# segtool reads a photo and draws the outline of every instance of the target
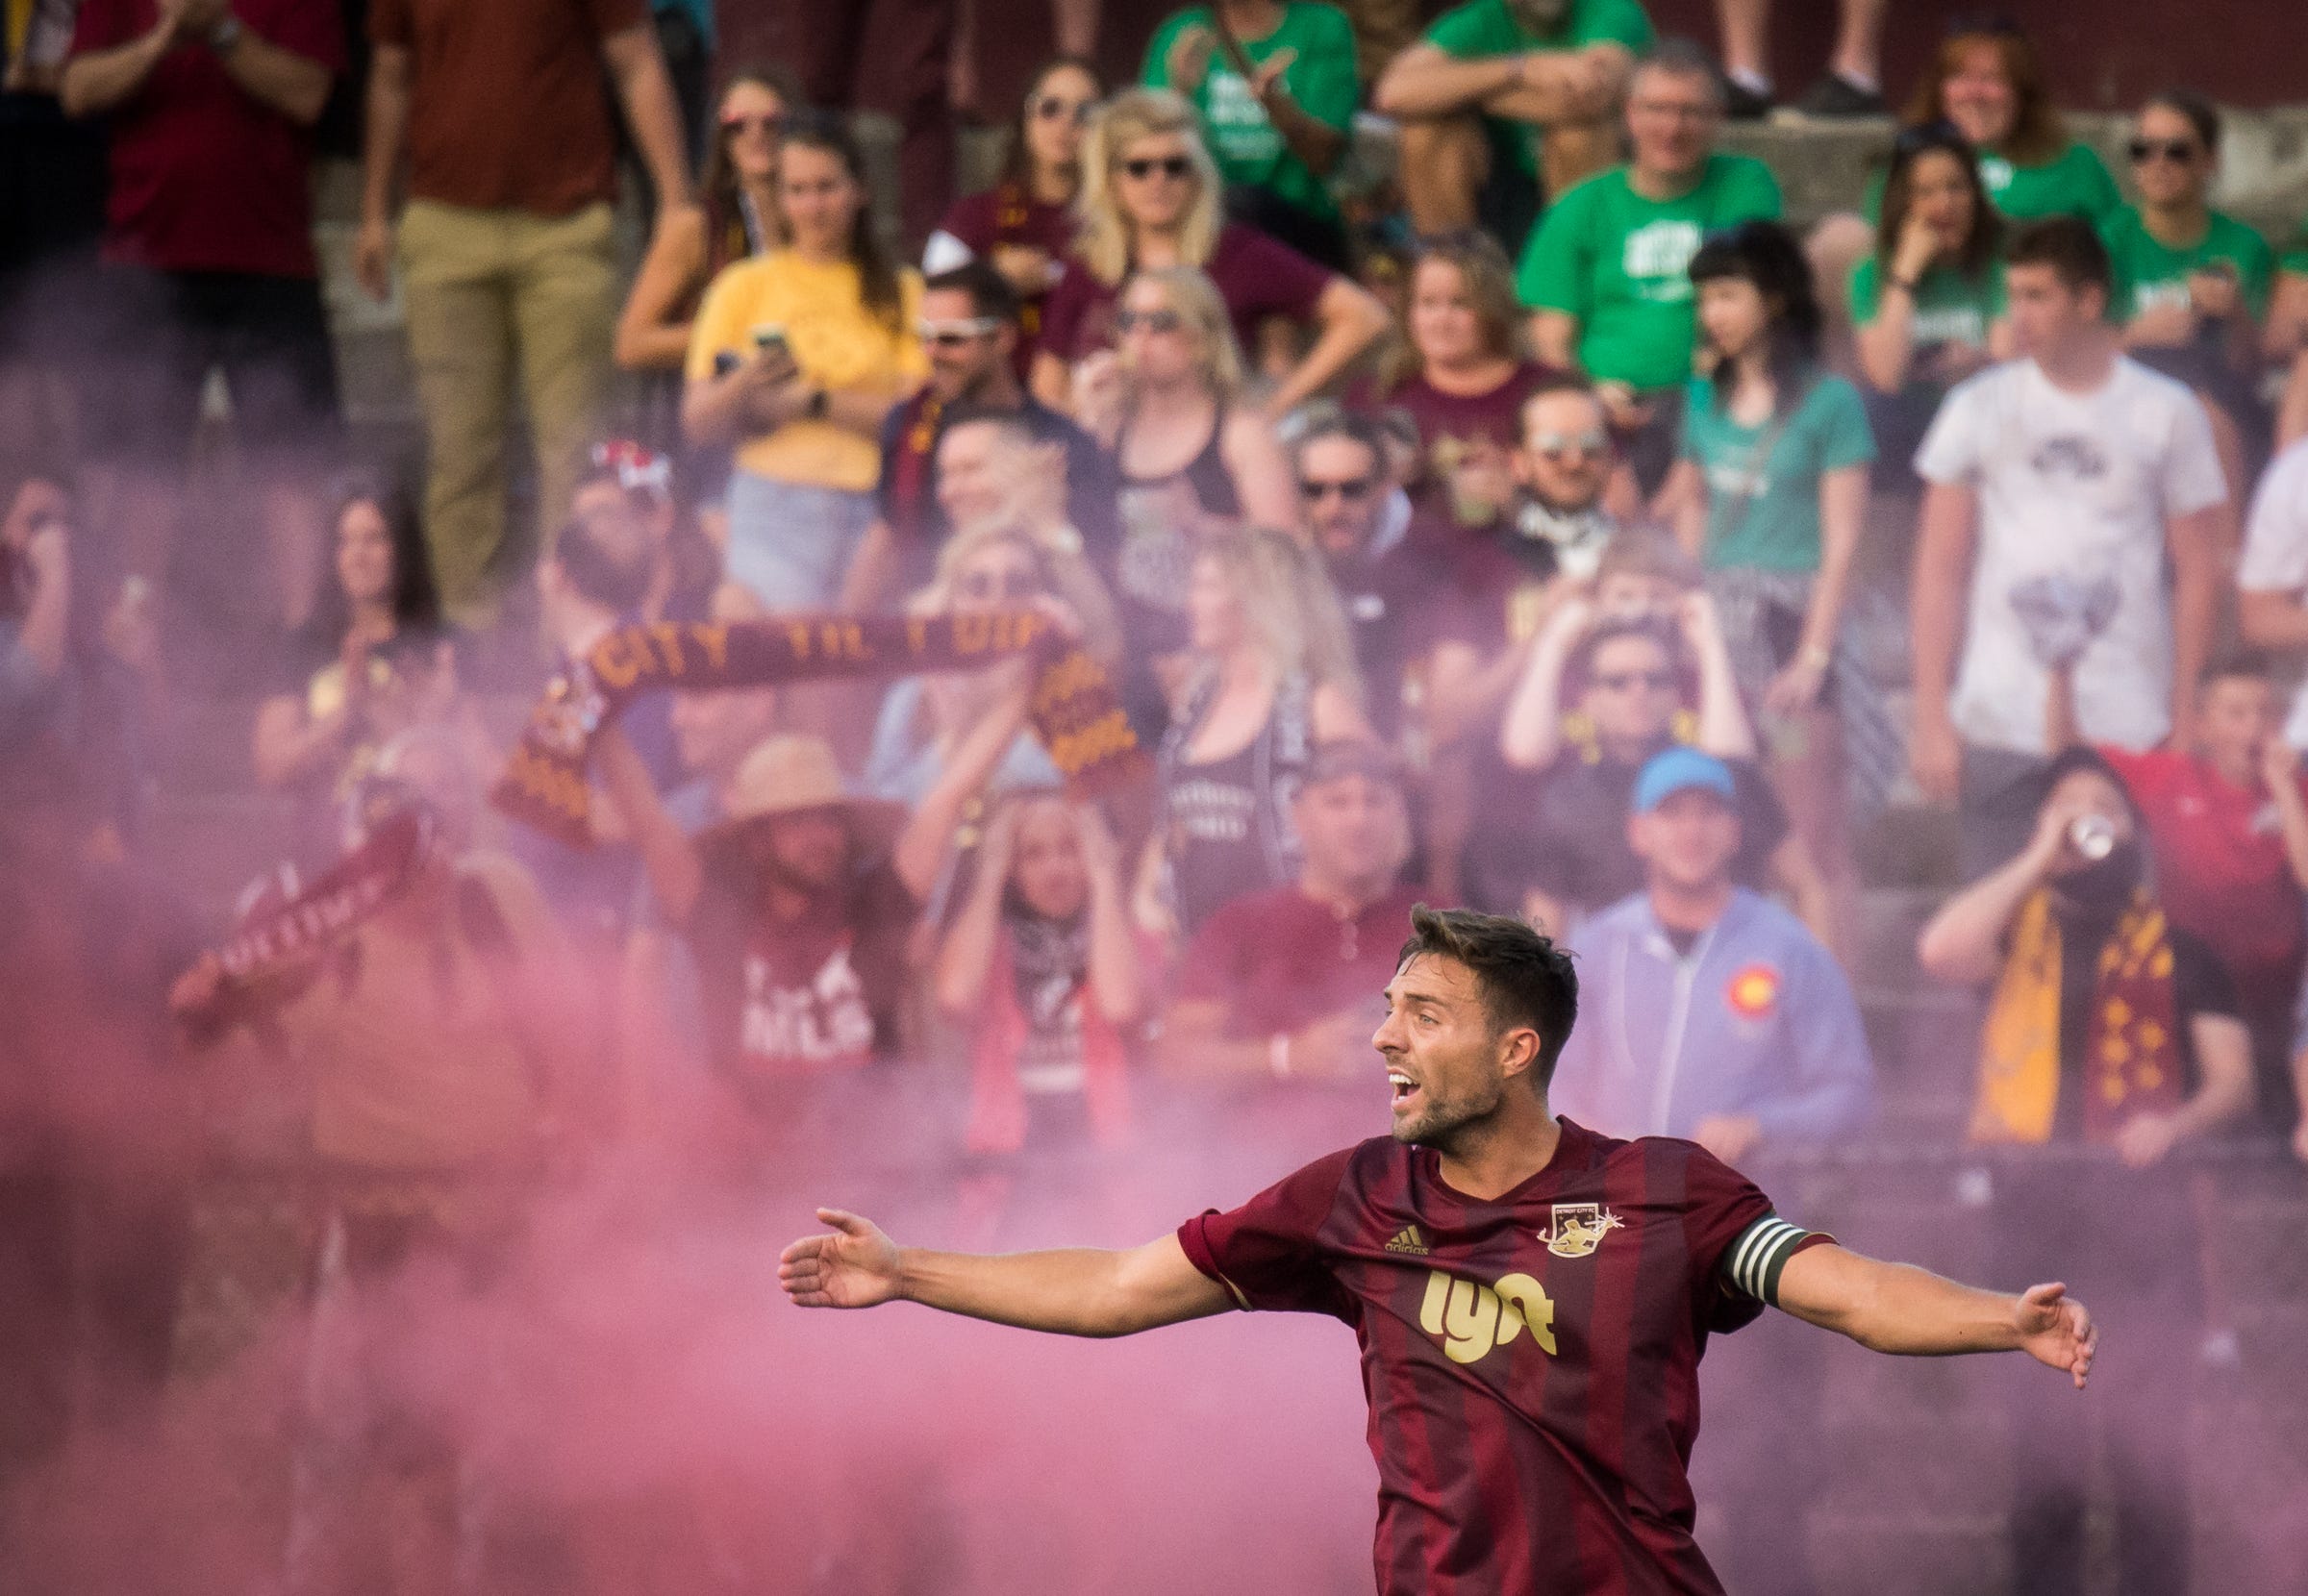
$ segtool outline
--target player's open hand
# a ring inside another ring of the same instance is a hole
[[[2096,1346],[2098,1332],[2084,1305],[2067,1296],[2065,1284],[2055,1283],[2032,1286],[2020,1297],[2015,1308],[2015,1322],[2021,1349],[2048,1366],[2070,1372],[2078,1390],[2084,1388]]]
[[[900,1294],[901,1275],[899,1250],[887,1234],[869,1221],[840,1209],[818,1209],[815,1216],[831,1229],[828,1234],[800,1238],[784,1249],[779,1261],[779,1283],[798,1306],[814,1308],[863,1309],[891,1300]]]

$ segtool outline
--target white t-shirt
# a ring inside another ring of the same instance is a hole
[[[2244,592],[2277,592],[2292,598],[2308,588],[2308,436],[2285,448],[2269,466],[2252,500],[2238,582]],[[2308,689],[2295,694],[2285,736],[2294,747],[2308,747]]]
[[[2010,596],[2016,585],[2040,574],[2113,575],[2120,594],[2114,617],[2080,659],[2075,672],[2078,726],[2086,740],[2144,751],[2169,735],[2173,642],[2165,575],[2168,521],[2224,502],[2226,486],[2204,410],[2186,387],[2120,356],[2108,381],[2088,396],[2069,393],[2052,385],[2033,361],[2011,361],[1971,377],[1948,393],[1915,459],[1917,473],[1933,484],[1969,486],[1978,495],[1978,531],[1966,640],[1949,711],[1958,733],[1969,745],[2045,755],[2048,674],[2037,661]]]

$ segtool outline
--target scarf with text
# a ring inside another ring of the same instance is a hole
[[[490,795],[499,810],[577,848],[590,843],[590,794],[586,773],[594,738],[638,697],[657,690],[703,690],[977,668],[1023,655],[1039,668],[1029,703],[1029,722],[1076,797],[1098,797],[1137,776],[1145,760],[1102,665],[1037,611],[1003,611],[929,616],[861,616],[813,612],[734,623],[658,623],[625,627],[609,634],[549,686]]]

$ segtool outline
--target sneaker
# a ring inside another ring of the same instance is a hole
[[[1769,91],[1759,91],[1725,74],[1721,79],[1724,96],[1724,113],[1727,119],[1734,121],[1760,121],[1769,115],[1774,105]]]
[[[1833,71],[1819,78],[1790,110],[1793,114],[1805,119],[1841,120],[1886,117],[1890,114],[1882,94],[1875,89],[1864,87]]]

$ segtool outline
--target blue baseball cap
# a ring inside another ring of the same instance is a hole
[[[1727,805],[1736,803],[1736,788],[1730,769],[1721,760],[1692,747],[1679,745],[1657,754],[1644,764],[1635,784],[1632,805],[1633,813],[1647,813],[1675,793],[1697,788],[1714,794]]]

